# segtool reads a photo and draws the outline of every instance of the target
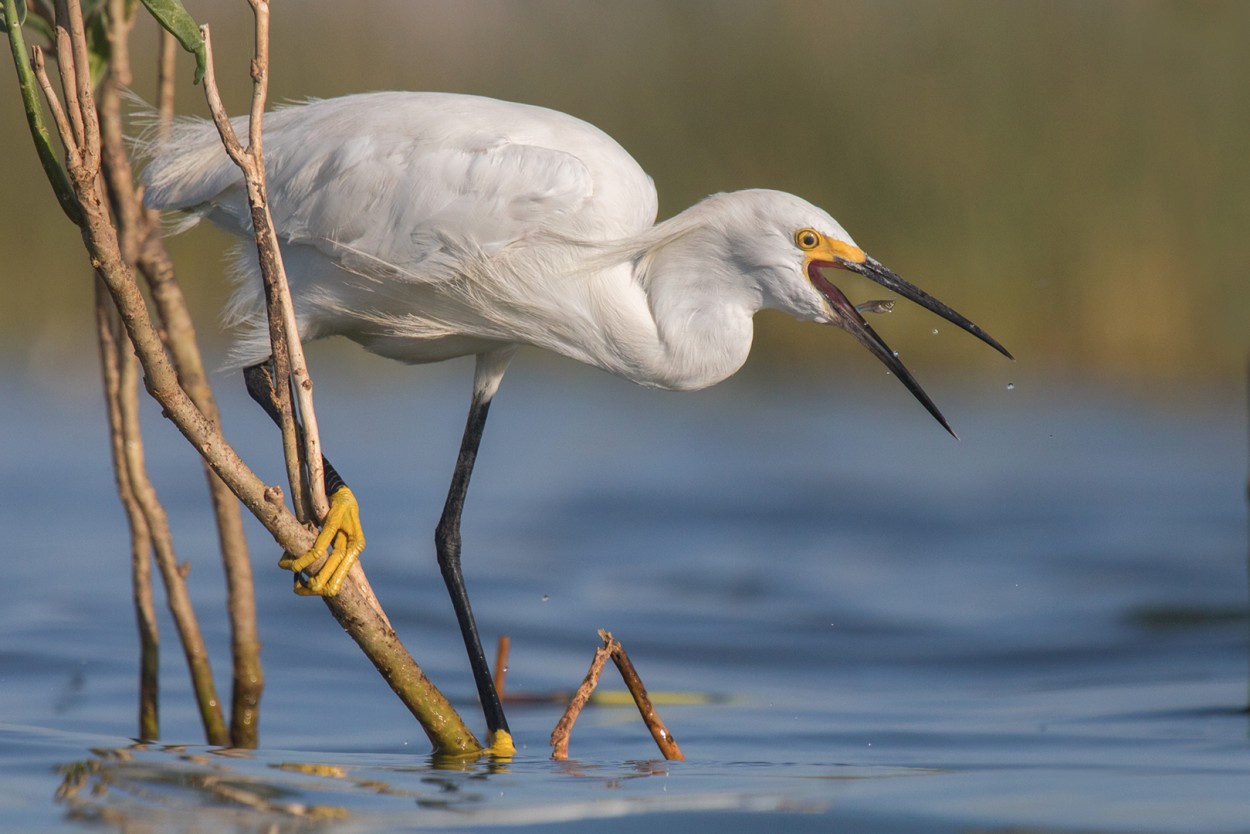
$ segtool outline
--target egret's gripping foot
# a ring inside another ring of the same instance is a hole
[[[486,753],[495,759],[509,759],[516,756],[516,748],[512,737],[508,730],[500,728],[495,730],[489,739],[488,746]]]
[[[330,497],[330,508],[313,548],[298,557],[286,553],[279,562],[279,567],[296,572],[294,591],[299,595],[336,596],[346,575],[365,547],[365,540],[360,520],[358,503],[349,488],[341,485]],[[304,570],[324,558],[325,562],[314,576],[306,576]]]

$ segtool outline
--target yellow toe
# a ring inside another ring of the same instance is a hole
[[[295,585],[296,594],[334,596],[339,590],[350,568],[357,560],[365,545],[358,504],[348,487],[341,487],[330,496],[330,509],[313,546],[307,553],[297,556],[285,553],[278,566],[298,574],[321,560],[325,560],[316,573],[303,582],[297,574]]]

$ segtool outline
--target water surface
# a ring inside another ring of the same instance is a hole
[[[267,680],[259,751],[236,753],[203,747],[170,623],[163,621],[162,743],[134,746],[137,651],[129,595],[127,532],[113,489],[95,381],[0,379],[7,603],[0,608],[0,805],[7,830],[153,829],[374,831],[493,827],[552,830],[857,830],[1250,831],[1246,623],[1245,427],[1240,392],[1201,388],[1150,397],[1021,378],[990,372],[975,385],[937,378],[925,383],[964,439],[950,440],[891,379],[808,371],[749,375],[698,395],[647,392],[587,370],[543,366],[522,355],[494,408],[465,520],[465,566],[482,633],[512,635],[509,689],[536,694],[571,689],[582,678],[602,627],[621,638],[652,691],[704,694],[707,703],[659,706],[689,761],[663,763],[631,708],[592,707],[576,725],[569,763],[550,762],[547,739],[562,704],[512,705],[509,714],[521,753],[510,765],[435,769],[425,737],[318,603],[293,597],[264,531],[251,526]],[[365,567],[408,647],[480,731],[466,664],[433,559],[432,536],[467,404],[468,365],[413,370],[372,363],[318,378],[320,416],[329,454],[361,499],[369,542]],[[219,676],[227,667],[220,577],[201,476],[179,436],[149,411],[149,465],[171,515]],[[272,433],[230,380],[220,380],[227,431],[270,480],[279,478]]]

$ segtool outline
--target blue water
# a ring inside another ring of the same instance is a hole
[[[963,439],[951,441],[889,377],[806,368],[754,372],[698,395],[649,392],[586,370],[522,355],[496,401],[465,518],[465,566],[482,633],[512,635],[508,690],[526,693],[568,691],[581,680],[603,627],[621,639],[652,691],[702,694],[706,703],[658,705],[689,760],[663,763],[631,708],[592,706],[576,725],[569,763],[550,762],[547,741],[562,704],[513,704],[508,712],[521,752],[511,764],[435,769],[423,734],[318,602],[295,597],[263,530],[251,526],[267,680],[259,751],[233,754],[203,746],[171,624],[163,620],[162,743],[135,747],[137,652],[129,595],[127,531],[112,486],[98,386],[90,375],[0,378],[5,600],[0,611],[0,830],[388,831],[463,828],[623,831],[1250,831],[1250,720],[1247,716],[1246,426],[1241,384],[1145,393],[1067,383],[987,361],[960,380],[921,374]],[[360,498],[370,545],[363,560],[383,604],[409,648],[480,733],[469,674],[432,555],[432,536],[467,404],[469,365],[407,370],[377,361],[330,368],[317,377],[319,413],[328,452]],[[201,475],[179,436],[148,408],[149,464],[169,511],[223,693],[228,690],[221,584]],[[218,381],[228,433],[272,482],[280,478],[272,431],[226,377]],[[68,765],[80,787],[57,798]]]

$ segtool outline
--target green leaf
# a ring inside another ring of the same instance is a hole
[[[26,0],[16,0],[16,20],[19,27],[25,24],[27,11],[26,4]],[[2,7],[0,9],[0,32],[8,32],[9,28],[7,18]]]
[[[180,0],[142,0],[145,7],[162,26],[174,36],[185,50],[195,55],[197,64],[194,80],[196,84],[200,83],[206,70],[207,54],[199,26],[186,10]]]

